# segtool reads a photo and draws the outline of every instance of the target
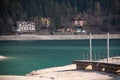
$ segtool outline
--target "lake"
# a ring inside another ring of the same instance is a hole
[[[41,69],[60,66],[71,64],[73,60],[79,59],[80,60],[89,59],[89,40],[34,40],[36,41],[32,40],[26,41],[28,40],[23,40],[21,41],[18,40],[14,41],[0,41],[0,55],[11,57],[9,59],[1,60],[0,61],[0,75],[24,75],[31,72],[31,71]],[[106,58],[107,54],[106,46],[107,44],[105,39],[96,39],[94,40],[93,41],[93,60],[96,60]],[[120,56],[120,39],[110,39],[110,56]]]

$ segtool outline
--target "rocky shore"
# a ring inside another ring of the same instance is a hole
[[[4,36],[0,36],[0,40],[74,40],[85,39],[89,39],[89,35],[87,34],[72,35],[43,35],[29,34],[25,34],[23,35],[10,35],[6,36],[8,35]],[[107,35],[105,34],[93,34],[92,37],[94,39],[106,39],[107,37]],[[120,39],[120,34],[110,34],[110,39]]]

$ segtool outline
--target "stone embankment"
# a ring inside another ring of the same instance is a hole
[[[29,34],[31,35],[27,34],[23,34],[25,35],[14,35],[4,36],[0,36],[0,40],[74,40],[85,39],[89,39],[89,35],[87,34],[83,35],[85,34],[81,35],[83,34],[77,35],[43,35]],[[106,39],[107,37],[107,35],[105,34],[93,34],[92,37],[94,39]],[[110,39],[120,39],[120,34],[110,34]]]

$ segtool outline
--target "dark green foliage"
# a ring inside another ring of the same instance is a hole
[[[118,31],[119,33],[120,27],[120,0],[0,0],[0,34],[10,34],[14,32],[16,27],[15,24],[16,21],[21,20],[29,20],[33,21],[37,18],[36,17],[39,19],[42,17],[47,17],[54,19],[54,28],[58,28],[64,25],[66,26],[64,27],[71,25],[69,24],[72,19],[73,18],[77,15],[79,14],[79,16],[84,17],[88,24],[84,27],[89,31],[94,31],[92,32],[103,31],[113,31],[111,30]],[[66,21],[64,24],[62,20],[64,20]],[[93,19],[95,20],[92,20]]]

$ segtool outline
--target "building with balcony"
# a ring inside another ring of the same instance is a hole
[[[34,32],[36,31],[36,27],[34,22],[28,21],[18,21],[16,22],[17,26],[17,30],[15,31],[22,33],[27,32],[25,33]]]

